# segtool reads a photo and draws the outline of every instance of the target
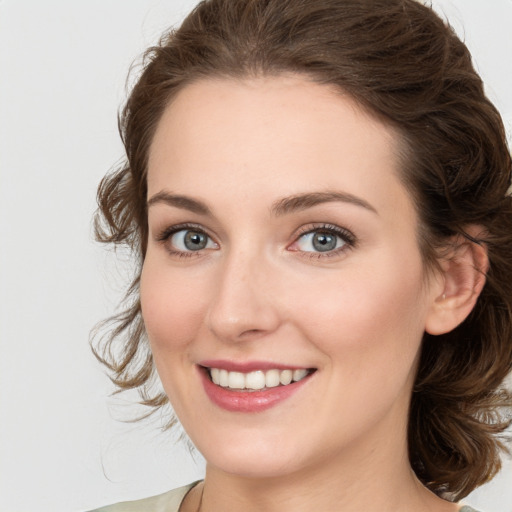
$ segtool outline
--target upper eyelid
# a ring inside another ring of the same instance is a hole
[[[173,225],[170,225],[160,230],[156,230],[156,240],[163,240],[176,233],[183,230],[196,230],[205,234],[214,240],[216,239],[210,232],[210,231],[200,224],[192,223],[181,223]]]
[[[319,223],[316,225],[306,225],[298,229],[301,229],[297,234],[295,240],[306,234],[312,233],[318,231],[324,231],[333,233],[338,236],[347,238],[350,243],[356,243],[356,237],[352,230],[344,227],[328,223]]]

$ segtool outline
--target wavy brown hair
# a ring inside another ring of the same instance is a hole
[[[490,264],[485,286],[471,315],[452,332],[439,336],[425,335],[411,404],[408,435],[410,462],[418,477],[429,489],[450,499],[459,499],[494,476],[500,467],[500,450],[505,449],[504,434],[511,421],[512,395],[502,385],[512,368],[512,237],[511,160],[501,116],[485,95],[482,82],[474,69],[469,51],[450,28],[429,8],[413,0],[206,0],[197,6],[178,29],[165,34],[158,45],[145,52],[142,71],[120,116],[120,131],[126,150],[126,161],[103,179],[98,190],[99,209],[95,221],[97,237],[102,242],[128,245],[138,258],[138,272],[128,291],[126,308],[108,321],[110,332],[93,340],[95,354],[108,368],[113,381],[120,390],[139,389],[144,404],[155,410],[168,401],[164,394],[150,392],[155,370],[145,334],[138,293],[139,278],[147,243],[146,180],[148,153],[157,124],[170,100],[190,82],[213,77],[240,78],[295,73],[350,94],[361,106],[399,131],[403,148],[401,176],[415,203],[420,221],[419,244],[427,268],[435,264],[439,249],[460,236],[468,243],[486,243]],[[464,230],[469,225],[482,226],[486,241],[472,239]]]

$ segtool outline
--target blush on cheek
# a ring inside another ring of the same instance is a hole
[[[183,349],[193,338],[200,323],[201,313],[201,302],[198,298],[197,293],[189,283],[180,283],[180,279],[172,279],[172,276],[166,276],[159,272],[155,272],[150,267],[143,271],[141,278],[140,294],[142,314],[146,330],[153,352],[158,351],[170,352]]]
[[[141,296],[142,304],[142,313],[148,338],[153,351],[157,350],[162,351],[171,351],[178,350],[185,345],[192,335],[192,326],[180,318],[179,311],[174,306],[179,307],[175,301],[167,301],[164,308],[161,300],[155,299],[148,301],[144,301]]]

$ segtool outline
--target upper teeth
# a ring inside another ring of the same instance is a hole
[[[246,373],[226,371],[225,369],[211,368],[209,370],[212,381],[216,384],[225,387],[233,389],[246,389],[259,390],[259,389],[276,387],[280,385],[289,385],[292,381],[297,382],[304,378],[309,372],[305,369],[299,369],[293,370],[289,369],[283,370],[273,369],[265,371],[259,370]]]

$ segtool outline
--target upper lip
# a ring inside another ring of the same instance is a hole
[[[312,367],[300,365],[285,364],[267,361],[243,361],[221,360],[204,360],[197,363],[201,366],[207,368],[213,368],[224,369],[231,372],[249,373],[253,371],[262,370],[264,371],[273,369],[284,370],[291,369],[289,370],[302,369],[309,369]]]

